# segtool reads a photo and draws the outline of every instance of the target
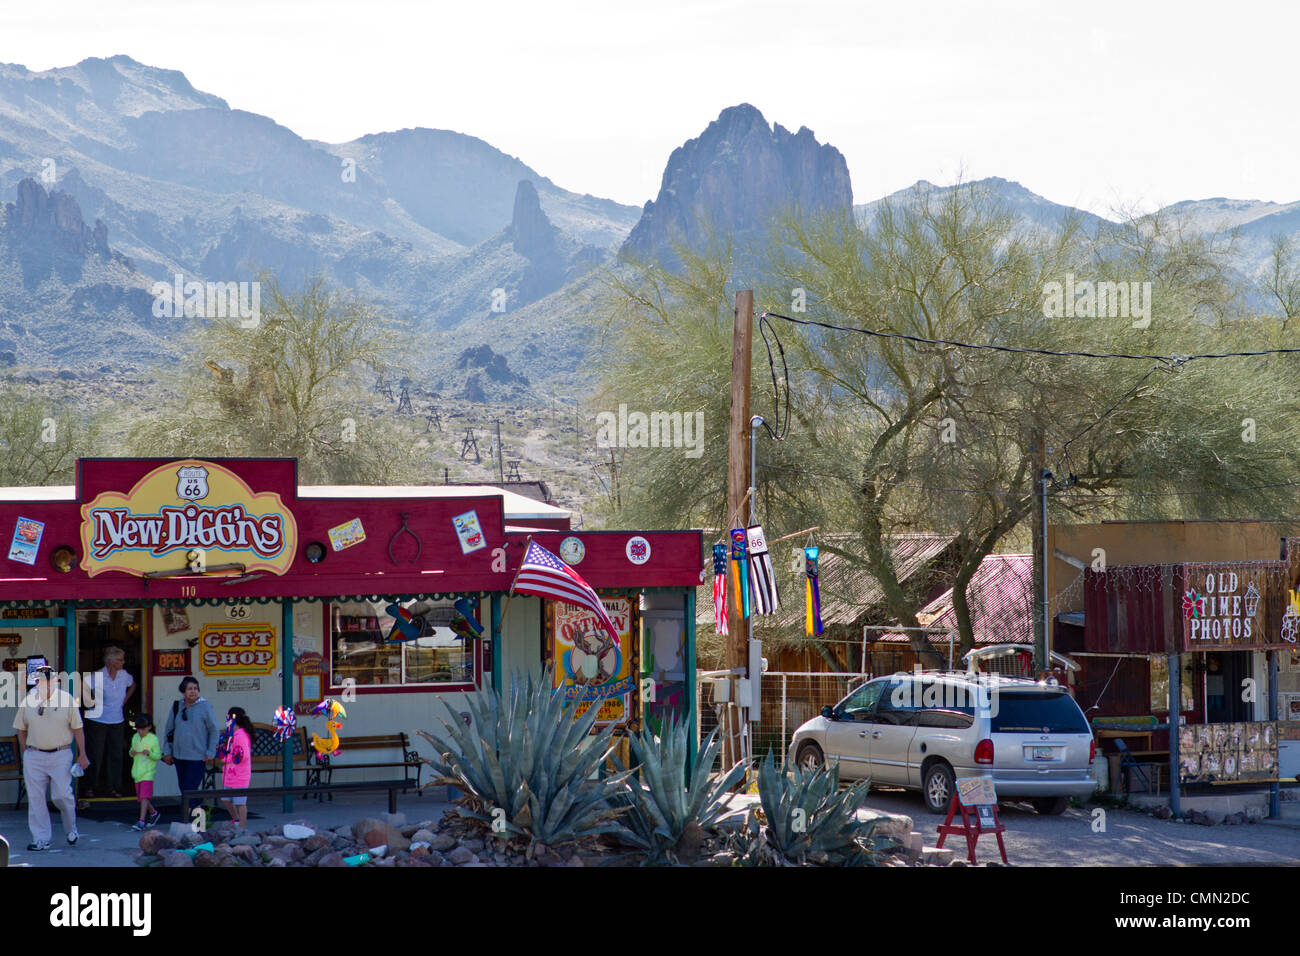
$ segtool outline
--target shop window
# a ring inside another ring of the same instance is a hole
[[[460,614],[453,602],[409,601],[395,602],[408,613],[399,616],[402,624],[419,636],[409,637],[400,629],[394,631],[395,617],[389,610],[394,601],[334,603],[330,610],[331,685],[338,688],[351,678],[358,687],[422,686],[426,687],[478,685],[478,640],[459,636],[452,626]],[[479,601],[470,599],[469,608],[477,622],[480,614]]]

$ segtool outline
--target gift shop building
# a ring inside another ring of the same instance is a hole
[[[30,670],[45,662],[64,674],[93,672],[102,667],[105,647],[121,647],[137,687],[125,713],[151,712],[160,735],[183,675],[193,675],[220,718],[237,704],[258,724],[270,724],[277,707],[291,707],[301,727],[328,733],[312,708],[325,697],[348,701],[335,771],[348,764],[347,738],[435,729],[441,716],[468,715],[464,694],[500,686],[514,674],[538,674],[547,662],[581,707],[600,706],[602,723],[633,731],[672,707],[694,722],[694,597],[703,573],[700,531],[572,531],[569,512],[503,489],[486,486],[299,487],[293,459],[82,459],[75,486],[0,489],[0,535],[10,536],[0,575],[0,738],[0,767],[14,763],[13,717]],[[599,593],[621,640],[592,625],[596,616],[570,605],[508,592],[530,539],[558,556]],[[155,793],[176,795],[176,774],[160,766]],[[0,775],[0,800],[15,800],[18,782]],[[365,781],[372,772],[359,768],[343,780]]]

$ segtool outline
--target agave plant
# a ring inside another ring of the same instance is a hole
[[[437,774],[433,784],[450,784],[468,792],[477,808],[461,811],[463,815],[495,824],[496,830],[553,846],[620,829],[617,817],[622,811],[610,799],[623,790],[626,772],[597,778],[597,772],[612,752],[612,727],[591,734],[599,708],[594,705],[576,719],[562,687],[551,692],[548,673],[539,679],[513,680],[504,699],[495,692],[467,695],[471,719],[468,726],[444,703],[450,719],[439,718],[445,732],[418,732],[436,749],[437,758],[422,758]]]
[[[710,782],[710,775],[720,748],[716,728],[696,752],[693,772],[688,780],[686,774],[688,748],[686,724],[672,715],[664,722],[658,738],[647,728],[630,738],[631,749],[639,766],[640,780],[629,778],[626,802],[631,808],[618,835],[622,841],[646,851],[648,862],[657,862],[678,845],[689,824],[708,830],[726,810],[725,796],[745,774],[745,765],[739,762],[726,773]]]
[[[740,862],[747,865],[816,863],[842,866],[868,865],[875,862],[871,838],[875,823],[861,824],[855,816],[867,799],[868,781],[862,781],[841,792],[837,765],[810,770],[796,767],[792,775],[778,771],[770,750],[760,766],[758,781],[762,820],[752,813],[739,839]]]

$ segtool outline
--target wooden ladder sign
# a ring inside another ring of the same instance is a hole
[[[976,865],[976,843],[980,835],[991,833],[995,836],[1003,864],[1008,862],[1002,835],[1006,828],[999,821],[997,811],[997,799],[992,779],[987,777],[956,779],[956,788],[944,824],[938,826],[939,837],[936,846],[942,848],[947,835],[960,835],[966,839],[969,863]],[[962,817],[961,826],[952,823],[955,814],[959,809]]]

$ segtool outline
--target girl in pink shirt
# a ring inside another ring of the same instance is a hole
[[[241,789],[250,787],[252,768],[252,742],[255,732],[253,724],[242,707],[230,707],[227,716],[227,732],[223,744],[218,750],[218,759],[223,765],[223,786],[230,789]],[[221,800],[239,829],[245,829],[247,817],[247,796],[238,796]]]

